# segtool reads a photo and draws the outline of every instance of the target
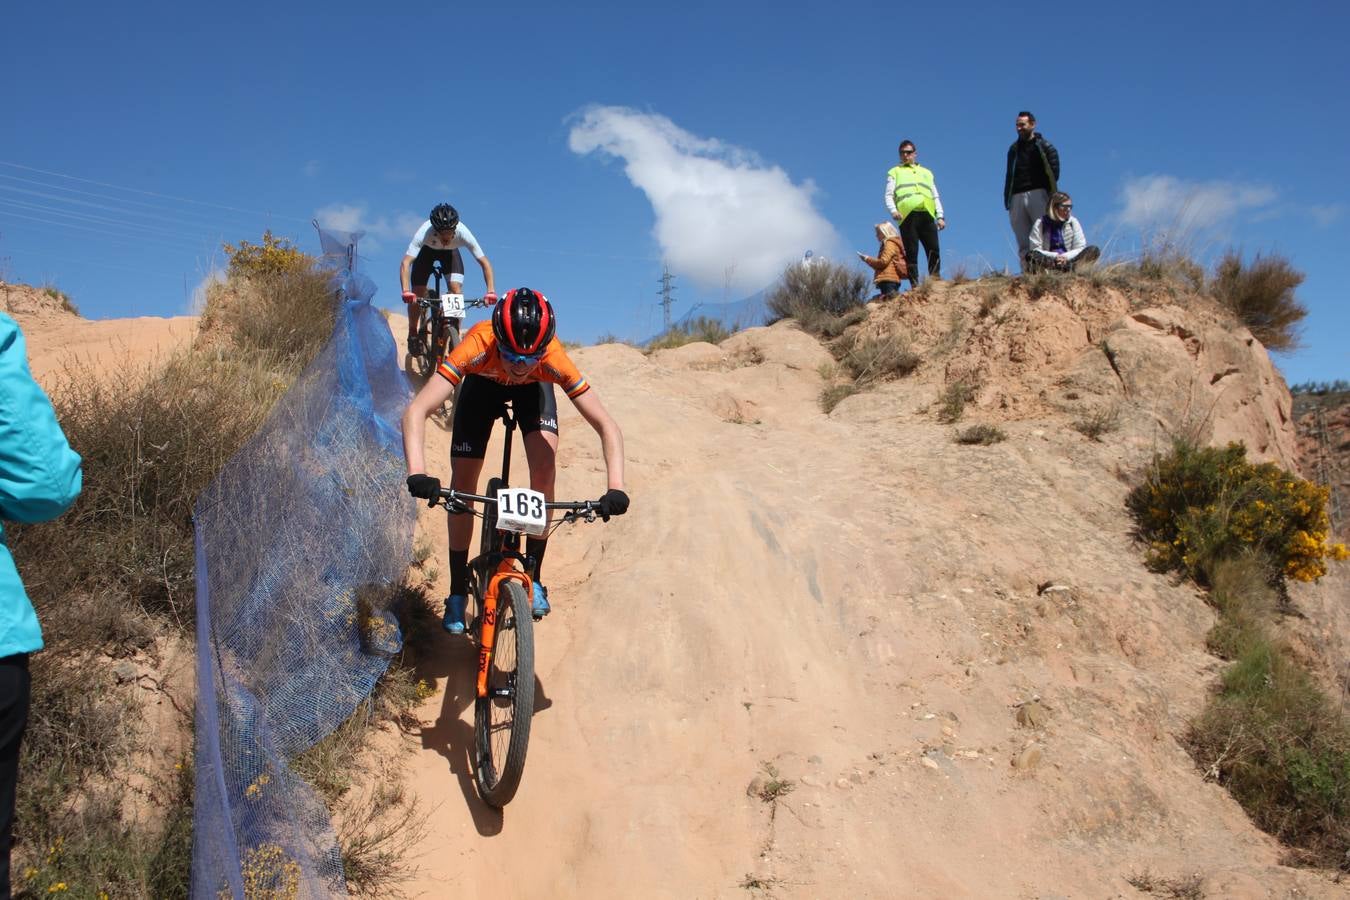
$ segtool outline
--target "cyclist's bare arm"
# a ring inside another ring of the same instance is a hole
[[[487,293],[495,293],[494,271],[489,260],[486,256],[475,258],[482,270]],[[452,292],[461,293],[463,284],[462,280],[463,275],[451,276],[460,279],[449,282]]]
[[[574,406],[598,434],[601,440],[608,481],[607,487],[611,489],[624,490],[624,451],[622,434],[618,425],[612,418],[599,398],[595,389],[591,388],[573,399]]]
[[[426,473],[424,449],[425,427],[428,416],[441,408],[454,392],[454,386],[444,377],[433,375],[422,389],[414,396],[402,418],[402,426],[404,449],[409,475]]]
[[[402,260],[400,272],[400,281],[403,291],[407,292],[411,291],[410,280],[410,271],[415,258],[409,255],[405,255]]]

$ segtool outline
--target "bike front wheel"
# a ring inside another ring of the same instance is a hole
[[[498,593],[494,645],[488,661],[488,695],[475,701],[475,776],[480,796],[489,805],[500,809],[516,795],[523,773],[534,703],[535,680],[532,622],[530,602],[521,583],[514,579],[502,579]]]

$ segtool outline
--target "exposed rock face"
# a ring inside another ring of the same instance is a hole
[[[1104,339],[1104,351],[1120,379],[1123,398],[1136,405],[1145,406],[1171,431],[1192,435],[1203,443],[1221,444],[1238,440],[1246,445],[1250,458],[1276,461],[1288,469],[1298,470],[1289,391],[1262,345],[1244,328],[1219,326],[1176,306],[1166,306],[1133,312],[1115,323]]]
[[[56,290],[0,281],[0,309],[13,316],[38,317],[79,317],[78,313],[73,307],[65,295]]]
[[[1033,299],[1005,285],[1001,302],[991,306],[987,287],[971,285],[936,287],[922,301],[899,301],[882,318],[891,320],[889,327],[910,334],[926,359],[952,348],[943,370],[947,385],[960,379],[976,385],[976,405],[1004,420],[1023,420],[1055,411],[1088,413],[1109,408],[1119,413],[1124,427],[1162,448],[1171,435],[1184,435],[1203,444],[1243,441],[1252,460],[1273,461],[1296,471],[1298,465],[1290,393],[1263,346],[1243,327],[1235,323],[1208,298],[1162,295],[1142,301],[1109,288],[1094,290],[1082,283],[1069,281],[1062,296],[1049,295]]]

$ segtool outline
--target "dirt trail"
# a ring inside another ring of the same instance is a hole
[[[1200,876],[1210,897],[1345,896],[1318,875],[1278,867],[1279,847],[1255,829],[1221,788],[1204,782],[1177,740],[1219,668],[1202,643],[1212,615],[1194,591],[1143,569],[1121,503],[1145,441],[1089,442],[1060,418],[1007,423],[1008,441],[988,447],[958,445],[928,410],[938,387],[918,377],[852,398],[827,417],[817,404],[826,352],[789,324],[739,334],[718,348],[698,344],[648,357],[623,345],[583,348],[573,355],[625,430],[633,508],[627,517],[561,532],[550,545],[546,575],[555,611],[536,631],[540,701],[521,792],[501,815],[477,801],[469,773],[471,648],[445,637],[442,657],[423,672],[439,690],[418,712],[425,726],[416,739],[388,738],[387,755],[406,751],[408,786],[433,809],[413,891],[429,897],[743,897],[1138,897],[1127,875]],[[589,498],[604,489],[598,441],[564,400],[558,494]],[[433,429],[427,456],[448,471],[448,435]],[[444,548],[443,515],[428,510],[418,530]],[[747,792],[777,780],[791,788],[770,802]]]

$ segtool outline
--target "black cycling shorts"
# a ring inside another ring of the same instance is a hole
[[[484,459],[491,430],[506,400],[511,399],[522,436],[541,430],[558,434],[558,421],[554,385],[548,382],[505,385],[482,376],[470,374],[461,383],[453,414],[451,458]]]
[[[459,249],[447,250],[433,249],[423,246],[415,258],[411,268],[411,287],[416,288],[427,287],[431,277],[433,262],[440,261],[447,282],[456,281],[462,284],[464,271],[463,261]]]

